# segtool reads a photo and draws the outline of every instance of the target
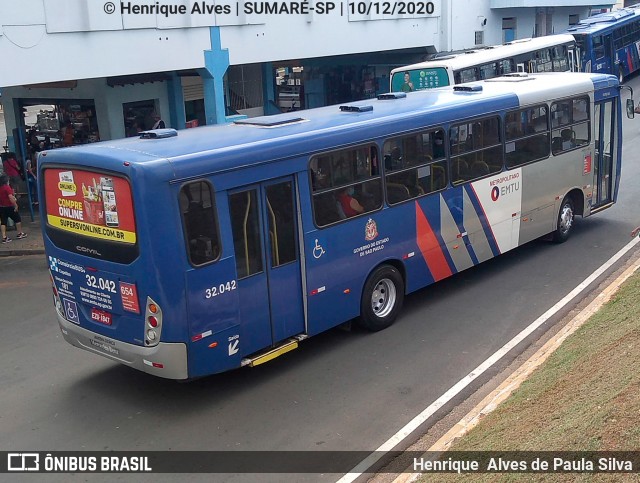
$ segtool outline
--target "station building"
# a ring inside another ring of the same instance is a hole
[[[396,67],[425,60],[431,54],[496,44],[517,39],[557,33],[593,13],[612,8],[612,4],[596,5],[584,0],[448,0],[421,1],[365,0],[252,1],[248,0],[132,0],[116,1],[62,0],[25,0],[0,3],[0,85],[6,128],[5,150],[21,153],[32,126],[39,137],[55,146],[63,144],[65,130],[70,126],[73,145],[134,135],[139,131],[152,128],[160,116],[168,127],[181,128],[227,122],[236,119],[368,98],[389,90],[389,72]]]

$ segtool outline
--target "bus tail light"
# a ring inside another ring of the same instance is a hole
[[[149,347],[157,345],[159,343],[162,329],[162,311],[158,305],[149,297],[147,297],[145,316],[145,327],[144,331],[145,339],[145,346]]]

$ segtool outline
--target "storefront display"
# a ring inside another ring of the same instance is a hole
[[[25,116],[26,140],[28,150],[32,152],[44,149],[50,149],[65,146],[98,142],[100,138],[93,100],[45,100],[33,101],[23,100],[21,106]],[[36,106],[40,109],[35,114],[28,107]]]

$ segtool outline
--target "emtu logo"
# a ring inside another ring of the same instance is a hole
[[[8,453],[8,471],[24,472],[39,471],[39,453]]]
[[[492,189],[491,194],[491,198],[494,202],[497,201],[500,195],[500,189],[496,186],[495,185]]]

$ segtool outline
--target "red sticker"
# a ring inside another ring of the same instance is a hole
[[[93,321],[107,325],[112,325],[112,314],[92,307],[91,318]]]
[[[584,157],[583,171],[583,175],[585,175],[591,172],[592,168],[592,161],[591,154],[589,154]]]
[[[122,299],[123,308],[124,310],[138,314],[140,313],[140,309],[139,305],[137,292],[136,285],[124,282],[120,282],[120,291]]]

